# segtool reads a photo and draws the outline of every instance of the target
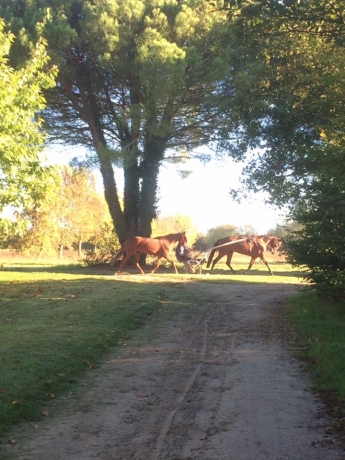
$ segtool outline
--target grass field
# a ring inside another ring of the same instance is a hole
[[[329,402],[334,415],[340,419],[341,429],[345,434],[345,317],[345,302],[336,302],[318,297],[315,292],[306,292],[290,299],[289,317],[297,333],[297,340],[299,344],[299,357],[303,359],[311,375],[315,391],[323,395],[325,399]]]
[[[124,345],[131,337],[131,332],[149,323],[160,321],[170,315],[195,307],[204,300],[193,297],[186,283],[202,281],[211,282],[300,283],[299,273],[278,259],[268,261],[276,276],[272,277],[262,263],[257,262],[248,276],[231,275],[224,265],[218,264],[214,274],[184,275],[183,267],[179,265],[180,275],[174,275],[170,267],[162,267],[152,282],[149,276],[136,275],[113,277],[114,271],[108,267],[83,267],[70,258],[62,264],[58,261],[32,261],[28,259],[2,257],[0,252],[0,338],[1,342],[0,357],[1,368],[0,377],[0,435],[7,433],[12,424],[25,420],[34,420],[43,416],[56,405],[56,398],[77,388],[83,376],[97,365],[112,348]],[[233,266],[239,271],[248,267],[248,257],[234,257]],[[343,346],[332,338],[334,352],[343,351]],[[294,314],[293,321],[299,322],[298,316]],[[298,297],[294,307],[298,311]]]

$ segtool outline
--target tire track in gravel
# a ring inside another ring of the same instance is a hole
[[[177,412],[180,408],[183,401],[192,388],[192,387],[195,382],[197,377],[201,370],[206,353],[207,348],[208,330],[208,324],[207,319],[204,324],[203,341],[199,357],[199,362],[187,383],[184,389],[175,402],[176,406],[173,410],[168,413],[158,436],[155,452],[151,460],[157,460],[159,457],[165,440],[173,419]]]

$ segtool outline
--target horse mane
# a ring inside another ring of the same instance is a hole
[[[180,232],[172,233],[161,236],[156,236],[151,238],[156,239],[164,239],[172,236],[181,235],[181,236],[185,234],[185,232],[183,231]]]
[[[151,238],[156,239],[165,239],[173,235],[177,235],[180,233],[171,233],[173,234],[161,235],[153,237]]]

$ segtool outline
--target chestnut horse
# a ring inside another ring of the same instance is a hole
[[[185,232],[181,232],[179,233],[171,234],[154,238],[146,238],[138,236],[127,240],[123,245],[120,251],[116,254],[115,258],[111,261],[110,265],[114,265],[117,259],[122,255],[123,255],[119,268],[116,274],[117,275],[122,271],[123,267],[130,257],[134,256],[135,264],[142,275],[144,272],[139,264],[140,254],[142,253],[158,257],[155,268],[151,272],[155,273],[159,266],[162,258],[167,259],[173,266],[176,274],[178,274],[177,268],[170,254],[172,244],[181,242],[184,246],[187,242]]]
[[[210,271],[210,273],[213,271],[214,267],[219,260],[226,255],[227,259],[226,264],[233,273],[235,273],[231,265],[231,260],[234,252],[249,256],[252,258],[247,269],[242,274],[246,274],[251,268],[257,258],[261,259],[268,269],[271,275],[274,275],[264,256],[264,253],[267,247],[274,241],[271,245],[275,247],[276,241],[271,239],[276,239],[276,237],[269,237],[264,235],[259,237],[255,236],[250,238],[241,236],[228,237],[218,240],[213,246],[219,246],[231,242],[231,244],[211,250],[207,260],[207,269],[212,264]],[[216,252],[218,252],[216,257],[213,259]],[[271,246],[269,250],[273,250]],[[237,242],[236,240],[242,240]]]

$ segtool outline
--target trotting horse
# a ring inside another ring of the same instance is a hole
[[[274,275],[265,258],[264,253],[271,240],[263,236],[259,237],[255,236],[250,238],[241,236],[237,236],[233,237],[229,237],[218,240],[213,246],[219,246],[230,242],[233,243],[216,249],[212,249],[207,259],[207,269],[212,264],[210,271],[211,274],[216,264],[223,256],[227,256],[226,264],[233,273],[235,273],[231,265],[231,260],[234,252],[244,255],[250,256],[251,260],[247,269],[242,274],[246,274],[251,268],[257,258],[260,258],[264,264],[265,264],[271,275]],[[216,252],[216,250],[218,253],[214,260],[213,258]],[[236,240],[242,240],[237,242]]]
[[[181,243],[184,245],[188,243],[184,232],[181,232],[153,238],[146,238],[138,236],[127,240],[111,262],[110,265],[114,265],[117,259],[123,254],[123,257],[116,275],[120,274],[126,262],[133,256],[137,267],[141,274],[144,274],[144,272],[139,264],[140,254],[143,253],[149,255],[156,256],[158,259],[152,273],[155,273],[159,266],[162,258],[167,259],[173,266],[176,274],[178,274],[177,268],[170,254],[171,246],[176,243]]]

